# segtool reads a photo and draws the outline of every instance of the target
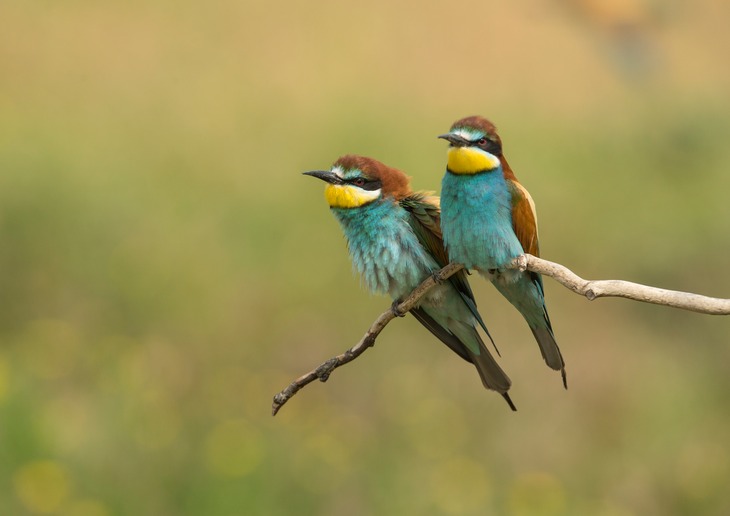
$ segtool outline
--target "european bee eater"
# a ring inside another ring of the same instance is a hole
[[[359,272],[367,288],[374,293],[388,293],[394,301],[394,307],[425,279],[448,263],[441,234],[439,200],[427,193],[411,191],[408,177],[402,172],[373,159],[352,155],[346,155],[338,159],[329,171],[313,171],[303,173],[326,181],[325,197],[332,211],[343,229],[354,268]],[[475,365],[484,386],[502,394],[512,410],[516,410],[508,394],[511,381],[489,352],[477,331],[478,324],[489,334],[478,311],[464,271],[460,272],[433,288],[421,299],[419,306],[410,311],[427,329],[461,357]]]
[[[505,268],[512,260],[525,253],[539,256],[538,232],[535,205],[529,193],[518,181],[503,154],[501,140],[494,125],[484,117],[472,116],[455,122],[448,133],[438,137],[449,141],[447,170],[442,182],[441,204],[442,210],[441,220],[444,240],[451,261],[462,263],[467,269],[475,269],[490,280],[493,284],[520,312],[527,322],[540,348],[543,357],[548,366],[561,372],[564,385],[567,389],[564,360],[556,342],[545,304],[542,277],[537,273]]]

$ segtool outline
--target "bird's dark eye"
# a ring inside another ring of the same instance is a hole
[[[357,186],[360,187],[364,186],[366,182],[367,181],[363,178],[359,177],[357,178],[355,178],[352,183]]]
[[[482,137],[477,141],[477,145],[481,146],[485,146],[488,142],[488,139],[484,137]]]

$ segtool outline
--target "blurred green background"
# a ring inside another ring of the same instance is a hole
[[[543,255],[591,278],[619,278],[722,297],[730,297],[730,144],[730,67],[728,63],[730,4],[717,0],[550,0],[434,2],[93,1],[9,1],[0,8],[0,513],[76,516],[141,515],[484,515],[550,515],[729,514],[727,483],[730,473],[730,320],[619,300],[586,301],[546,279],[551,316],[567,363],[570,390],[544,365],[527,326],[491,286],[477,278],[472,282],[484,317],[501,349],[519,411],[511,414],[499,396],[484,391],[475,372],[410,318],[394,321],[365,356],[297,395],[275,419],[270,416],[271,397],[290,380],[357,341],[390,300],[365,294],[352,272],[341,233],[322,197],[322,185],[299,173],[327,166],[345,152],[370,155],[410,173],[415,188],[438,190],[445,163],[445,143],[436,139],[456,118],[481,113],[498,123],[509,161],[538,204]]]

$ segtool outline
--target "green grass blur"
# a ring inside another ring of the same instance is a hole
[[[549,309],[568,366],[569,390],[545,367],[526,325],[492,287],[475,277],[473,284],[481,310],[501,350],[519,412],[511,414],[499,396],[484,391],[475,372],[410,318],[394,321],[365,356],[297,395],[275,419],[270,416],[271,397],[293,378],[354,343],[390,301],[364,293],[349,264],[343,239],[323,200],[321,185],[299,173],[327,166],[345,152],[369,155],[409,172],[417,189],[439,190],[446,145],[435,138],[459,117],[484,113],[499,125],[510,163],[539,206],[542,254],[590,278],[619,278],[722,297],[730,297],[730,128],[729,7],[722,2],[582,1],[461,2],[457,4],[410,2],[90,2],[10,2],[0,7],[0,514],[108,515],[561,515],[728,514],[727,480],[730,476],[730,321],[621,300],[584,301],[547,278]]]

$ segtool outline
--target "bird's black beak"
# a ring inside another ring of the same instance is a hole
[[[344,181],[337,175],[330,171],[316,170],[312,171],[305,172],[302,174],[315,177],[331,184],[340,184]]]
[[[457,147],[464,147],[472,144],[470,141],[458,135],[452,133],[443,134],[438,136],[438,138],[447,140],[452,146]]]

